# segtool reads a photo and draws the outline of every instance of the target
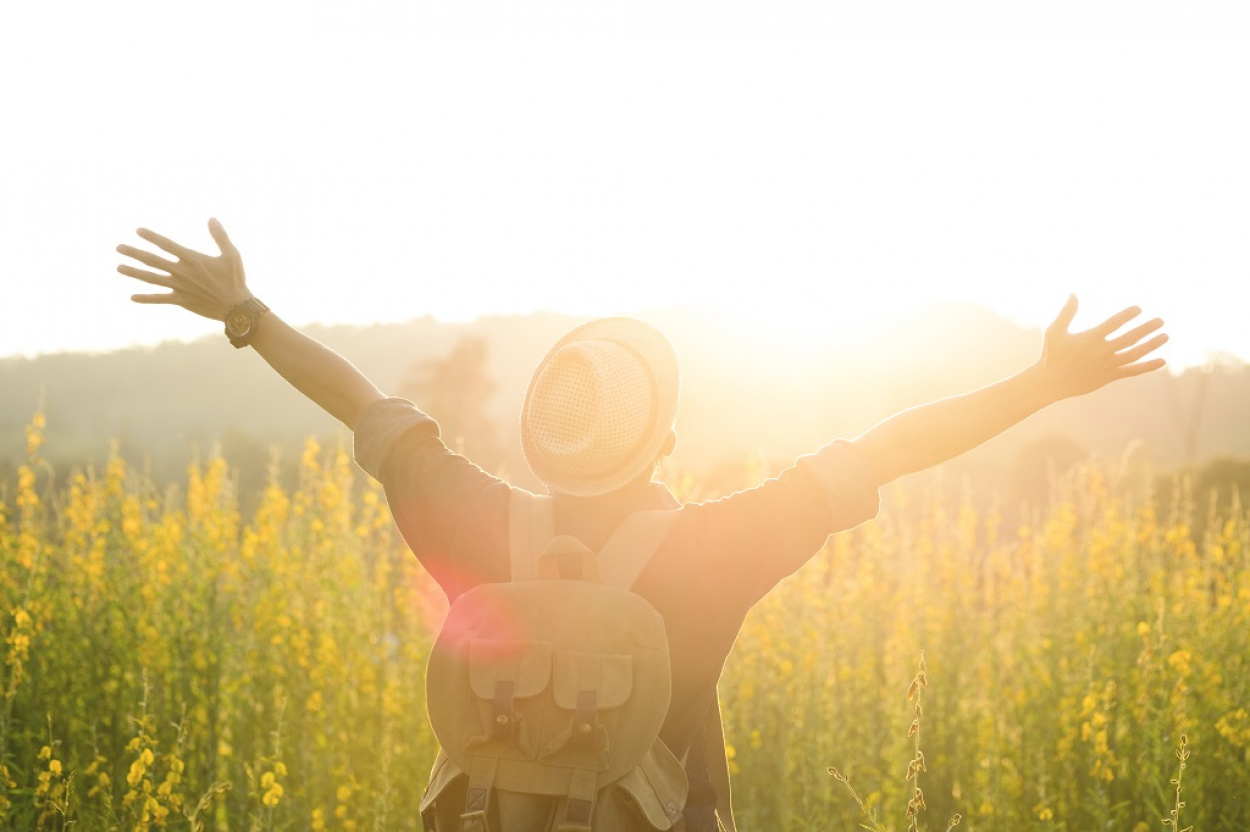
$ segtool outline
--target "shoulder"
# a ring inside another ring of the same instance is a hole
[[[421,438],[431,440],[438,446],[442,447],[437,424],[431,417],[421,411],[410,401],[400,398],[386,398],[375,402],[364,414],[354,431],[354,457],[362,469],[375,479],[382,480],[383,471],[400,441],[413,431],[419,432]]]
[[[716,500],[683,505],[660,563],[651,572],[656,577],[665,572],[706,596],[713,604],[743,611],[762,597],[780,580],[795,571],[819,551],[830,534],[848,529],[875,517],[879,504],[878,490],[857,450],[851,442],[837,441],[803,457],[763,484]]]
[[[760,485],[709,501],[683,505],[683,512],[691,519],[685,522],[724,522],[739,528],[755,526],[771,527],[801,519],[827,534],[851,528],[874,517],[879,509],[879,491],[866,461],[852,441],[836,440],[807,455],[799,457],[794,463]]]

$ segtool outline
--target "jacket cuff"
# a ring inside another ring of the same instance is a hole
[[[834,522],[834,531],[847,530],[876,517],[880,506],[879,490],[868,466],[860,453],[850,441],[838,440],[823,447],[814,454],[800,457],[796,464],[803,467],[813,474],[823,488]]]
[[[354,457],[359,466],[372,477],[379,479],[382,468],[395,445],[404,434],[417,427],[426,427],[434,437],[438,437],[438,427],[435,421],[409,401],[401,398],[387,398],[374,403],[367,411],[355,429],[354,438]]]

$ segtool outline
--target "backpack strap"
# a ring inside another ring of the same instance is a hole
[[[597,771],[579,768],[573,770],[568,796],[562,815],[555,832],[592,832],[591,823],[597,796]]]
[[[488,832],[488,810],[490,794],[497,769],[498,759],[491,757],[475,757],[471,767],[466,794],[465,811],[461,814],[459,832]]]
[[[625,519],[604,546],[597,557],[601,582],[610,586],[630,588],[663,542],[679,515],[677,510],[648,510],[635,513]]]
[[[513,488],[511,492],[509,507],[509,530],[510,576],[513,581],[533,580],[539,578],[538,565],[539,557],[554,536],[552,497],[544,495],[536,495],[522,489]]]
[[[645,510],[630,515],[623,521],[596,557],[600,582],[611,586],[630,588],[664,540],[679,515],[676,510]],[[553,501],[550,496],[534,494],[515,488],[511,493],[509,508],[509,537],[511,581],[540,579],[540,559],[556,536],[554,528]]]

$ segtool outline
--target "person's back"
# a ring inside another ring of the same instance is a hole
[[[510,504],[511,581],[479,584],[455,599],[431,655],[427,672],[427,711],[442,748],[421,806],[428,829],[461,830],[467,817],[502,832],[545,832],[577,825],[618,832],[636,829],[669,829],[680,820],[688,786],[680,764],[658,736],[670,699],[670,663],[665,623],[656,610],[629,588],[677,516],[672,510],[632,514],[597,554],[571,536],[554,534],[550,499],[514,490]]]

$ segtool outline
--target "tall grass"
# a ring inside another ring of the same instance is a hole
[[[1186,500],[1159,512],[1143,488],[1113,487],[1093,469],[1071,482],[1045,514],[1016,529],[939,494],[921,500],[896,490],[879,520],[839,537],[750,614],[722,681],[740,827],[750,830],[854,830],[864,815],[825,771],[834,762],[858,787],[886,830],[905,830],[915,785],[904,776],[915,753],[911,709],[899,702],[922,649],[928,661],[924,724],[926,818],[965,817],[961,830],[1159,830],[1179,802],[1176,748],[1185,734],[1184,823],[1204,832],[1250,829],[1250,528],[1238,504],[1195,541]],[[213,458],[191,468],[184,488],[163,493],[115,457],[102,470],[55,479],[40,461],[41,425],[36,419],[16,491],[0,503],[0,829],[418,830],[417,805],[435,746],[425,719],[422,679],[426,652],[442,611],[442,597],[398,540],[379,489],[356,483],[346,454],[307,446],[296,490],[267,489],[254,516],[241,517],[224,462]]]

